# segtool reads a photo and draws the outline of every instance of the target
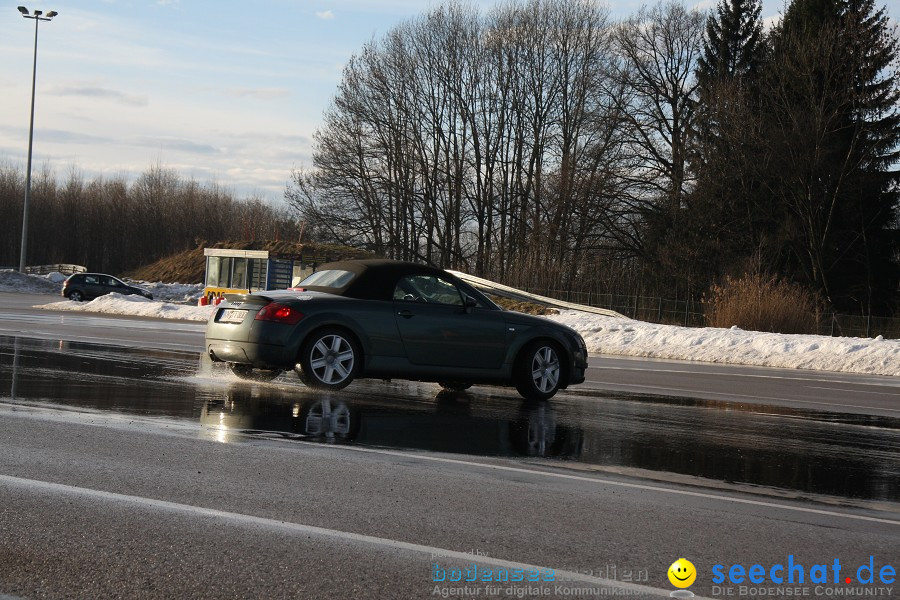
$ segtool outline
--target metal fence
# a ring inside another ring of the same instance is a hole
[[[676,300],[639,296],[611,294],[598,294],[590,292],[573,292],[561,290],[544,290],[525,288],[527,292],[579,304],[598,307],[613,310],[634,319],[650,322],[697,327],[707,325],[700,303],[693,300]]]
[[[879,335],[889,339],[900,339],[900,318],[848,315],[828,313],[824,315],[819,324],[819,333],[823,335],[853,337],[875,337]]]
[[[527,292],[542,295],[569,302],[613,310],[634,319],[648,322],[695,327],[708,326],[702,303],[692,299],[668,299],[652,297],[610,294],[597,294],[589,292],[573,292],[561,290],[546,290],[525,288]],[[826,313],[819,316],[819,335],[853,337],[875,337],[879,335],[889,339],[900,339],[900,318],[851,315]]]

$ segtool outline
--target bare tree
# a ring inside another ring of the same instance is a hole
[[[704,16],[696,10],[687,10],[681,3],[665,2],[641,10],[617,28],[616,39],[621,58],[618,75],[628,92],[627,101],[623,111],[630,124],[631,139],[635,152],[644,158],[632,176],[642,189],[641,196],[635,198],[634,208],[640,211],[665,211],[675,224],[691,182],[691,175],[687,167],[689,134],[695,106],[693,97],[697,84],[694,72],[702,47]]]

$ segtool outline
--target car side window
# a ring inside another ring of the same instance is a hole
[[[84,283],[87,284],[91,284],[95,285],[99,284],[99,278],[96,276],[85,276],[84,279]]]
[[[463,298],[458,288],[452,283],[434,275],[411,275],[400,278],[394,290],[393,299],[401,301],[431,303],[458,306],[463,306]]]

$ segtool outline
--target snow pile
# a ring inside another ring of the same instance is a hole
[[[206,321],[214,310],[212,306],[197,307],[147,299],[141,296],[112,293],[97,298],[90,302],[62,301],[33,307],[41,309],[100,313],[198,321]]]
[[[187,303],[195,305],[200,296],[202,296],[204,287],[203,284],[186,284],[176,283],[170,284],[158,282],[133,281],[129,279],[129,283],[148,290],[153,296],[154,300],[162,300],[172,302]]]
[[[48,280],[54,283],[62,284],[69,276],[57,271],[53,271],[44,276]]]
[[[23,274],[11,269],[4,269],[0,271],[0,291],[5,292],[40,293],[60,293],[62,288],[62,282],[66,279],[65,275],[55,272],[45,276]]]
[[[900,340],[885,340],[880,336],[873,339],[751,332],[739,329],[695,328],[653,324],[634,320],[601,316],[571,310],[549,317],[578,331],[585,339],[589,352],[596,353],[789,368],[824,370],[900,376]]]

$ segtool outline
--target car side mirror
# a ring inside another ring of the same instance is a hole
[[[464,305],[466,312],[470,313],[475,308],[478,306],[478,301],[474,298],[465,294],[464,299]]]

